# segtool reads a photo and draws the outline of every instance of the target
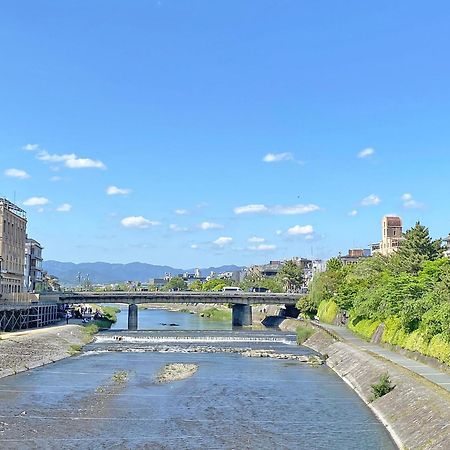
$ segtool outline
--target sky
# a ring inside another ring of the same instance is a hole
[[[393,1],[216,0],[85,0],[19,0],[3,4],[0,24],[0,193],[27,211],[29,236],[43,243],[45,259],[78,262],[142,262],[186,268],[229,264],[250,265],[294,256],[328,258],[353,248],[365,248],[381,239],[381,218],[387,214],[401,215],[406,229],[419,220],[438,238],[450,233],[449,185],[450,153],[450,37],[448,1]]]

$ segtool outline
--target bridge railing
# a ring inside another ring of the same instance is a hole
[[[38,294],[28,293],[2,293],[0,299],[0,303],[30,303],[39,301],[39,296]]]

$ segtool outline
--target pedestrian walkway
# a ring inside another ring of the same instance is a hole
[[[364,350],[380,356],[402,367],[411,371],[436,384],[450,392],[450,375],[435,368],[429,366],[425,364],[409,358],[374,343],[370,343],[357,336],[351,331],[347,327],[331,325],[320,323],[320,326],[339,336],[344,341]]]

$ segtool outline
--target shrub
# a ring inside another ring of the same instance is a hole
[[[326,323],[330,323],[331,325],[335,319],[338,312],[338,305],[332,300],[328,300],[330,301],[323,301],[319,304],[318,311],[318,316],[321,321]]]
[[[297,328],[296,332],[297,336],[297,341],[298,345],[301,345],[308,339],[316,332],[311,326],[299,325]]]
[[[377,329],[381,322],[378,320],[374,321],[365,319],[367,320],[351,320],[348,325],[349,328],[357,334],[367,340],[370,340]]]
[[[371,401],[373,401],[377,399],[382,397],[392,391],[395,387],[391,382],[389,374],[386,372],[381,375],[379,382],[371,386],[372,390],[372,397]]]
[[[232,314],[231,310],[220,309],[213,307],[212,308],[208,308],[202,311],[200,314],[202,317],[209,318],[216,321],[231,321],[232,315]]]

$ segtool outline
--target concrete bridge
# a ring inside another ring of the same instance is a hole
[[[232,326],[247,326],[252,324],[252,305],[262,304],[273,305],[284,305],[288,308],[295,306],[302,294],[259,293],[239,291],[217,292],[202,292],[178,291],[176,292],[75,292],[55,293],[51,294],[58,302],[71,304],[82,303],[92,303],[96,304],[107,303],[120,303],[129,305],[128,316],[128,330],[138,330],[138,304],[146,303],[161,304],[195,304],[199,303],[208,304],[231,304],[232,310]],[[45,294],[40,296],[45,299]]]

